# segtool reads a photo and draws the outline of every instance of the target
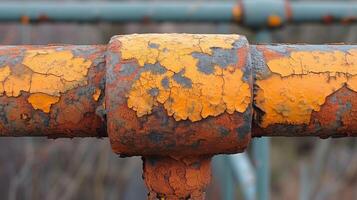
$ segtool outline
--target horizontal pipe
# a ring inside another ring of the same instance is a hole
[[[253,61],[255,75],[254,90],[254,99],[255,115],[253,131],[253,136],[318,136],[323,138],[332,137],[357,136],[356,122],[357,118],[357,95],[357,45],[257,45],[250,48]]]
[[[355,123],[357,116],[357,45],[249,45],[244,36],[232,35],[150,34],[114,37],[108,45],[20,46],[0,46],[0,136],[92,137],[100,137],[109,135],[114,138],[113,146],[119,152],[124,149],[127,154],[155,154],[190,153],[192,149],[203,148],[197,153],[234,152],[244,149],[250,137],[269,136],[306,136],[333,137],[357,136],[357,127]]]
[[[121,22],[161,21],[209,21],[213,22],[220,21],[229,21],[233,20],[232,15],[232,9],[235,4],[234,2],[150,2],[144,1],[146,2],[20,2],[2,2],[0,9],[0,21],[19,21],[22,17],[26,16],[32,21],[44,20],[57,21],[66,21],[89,22],[98,21]]]
[[[101,112],[102,100],[104,90],[105,76],[105,62],[104,57],[105,49],[105,45],[78,45],[50,46],[0,46],[0,131],[0,136],[46,136],[51,138],[62,137],[99,137],[106,136],[105,123],[102,118]]]
[[[190,34],[134,34],[113,37],[108,45],[16,46],[0,46],[0,136],[46,136],[51,138],[64,137],[109,137],[112,150],[121,156],[143,156],[143,176],[149,191],[148,198],[185,199],[203,199],[204,191],[210,181],[210,160],[213,155],[225,153],[240,153],[246,149],[252,137],[269,136],[295,136],[348,137],[357,136],[357,45],[250,45],[244,36],[234,35]]]
[[[303,136],[338,137],[357,136],[357,45],[250,45],[244,36],[234,35],[194,34],[134,34],[113,37],[108,45],[16,46],[0,46],[0,136],[92,137],[109,137],[113,151],[121,156],[143,156],[143,176],[149,191],[147,199],[203,199],[205,190],[211,179],[210,162],[213,155],[225,153],[239,153],[246,149],[252,137],[267,136]]]
[[[325,22],[327,23],[337,21],[341,22],[346,24],[350,22],[357,22],[357,2],[343,2],[339,1],[321,2],[307,2],[295,1],[291,3],[291,21],[299,23],[304,22]]]
[[[43,21],[60,22],[95,22],[99,21],[114,22],[146,22],[150,21],[157,22],[167,21],[178,22],[235,22],[252,28],[275,27],[288,23],[317,22],[331,23],[334,22],[347,24],[357,21],[357,3],[348,1],[308,2],[277,0],[272,1],[262,0],[243,0],[238,2],[234,1],[184,2],[177,1],[171,2],[111,2],[11,2],[2,2],[0,8],[0,22],[12,21],[33,22]]]
[[[348,24],[357,22],[357,2],[347,1],[300,1],[278,0],[242,0],[240,5],[242,6],[242,24],[252,28],[273,27],[278,27],[290,23],[323,23],[328,24],[333,23]]]

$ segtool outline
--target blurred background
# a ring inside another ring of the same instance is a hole
[[[45,138],[0,138],[0,199],[17,200],[64,200],[91,199],[120,200],[145,199],[147,192],[141,177],[142,168],[142,162],[140,157],[126,158],[120,158],[112,152],[107,138],[63,139],[49,140]],[[254,150],[253,144],[244,156],[239,158],[240,164],[232,164],[230,157],[216,156],[214,162],[213,181],[207,192],[207,199],[267,199],[317,199],[357,199],[357,138],[322,139],[314,138],[292,138],[276,137],[269,140],[257,139],[264,143],[266,149]],[[2,45],[39,44],[106,44],[112,35],[136,33],[230,33],[246,35],[251,43],[309,43],[313,44],[334,43],[345,43],[352,44],[357,42],[357,25],[335,24],[303,23],[296,25],[290,24],[280,28],[270,29],[251,29],[232,23],[192,23],[188,22],[178,23],[163,22],[119,23],[102,22],[94,23],[57,22],[33,23],[4,22],[0,22],[0,40]],[[258,161],[263,161],[263,165],[271,166],[265,171],[255,171]],[[254,156],[255,152],[264,151],[265,157]],[[245,162],[247,169],[239,165]],[[266,177],[261,180],[259,173]],[[205,3],[209,0],[197,0]],[[0,7],[4,1],[0,0]],[[194,4],[194,0],[187,1]]]

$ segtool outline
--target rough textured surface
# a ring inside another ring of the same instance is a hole
[[[211,168],[210,166],[211,156],[201,156],[199,157],[187,157],[183,158],[165,157],[146,157],[143,159],[144,163],[143,177],[149,190],[149,195],[148,199],[153,200],[159,199],[172,200],[182,199],[199,200],[204,200],[204,190],[210,182],[211,176]]]
[[[302,135],[318,135],[322,137],[333,136],[342,136],[346,134],[345,130],[354,131],[347,134],[352,136],[357,132],[350,128],[345,120],[339,116],[343,113],[351,113],[353,109],[354,101],[357,101],[352,98],[348,101],[340,95],[332,100],[327,98],[337,93],[349,94],[351,97],[357,90],[357,47],[351,46],[318,46],[306,45],[302,46],[286,45],[280,45],[278,46],[261,46],[253,47],[253,57],[259,57],[254,64],[256,73],[255,91],[254,104],[257,108],[256,117],[256,121],[261,128],[266,130],[273,135],[289,135],[293,136]],[[348,119],[353,120],[355,116],[348,114],[353,119]],[[320,114],[324,112],[325,118]]]
[[[108,46],[9,46],[0,48],[0,128],[1,136],[45,136],[52,137],[105,136],[107,126],[113,151],[123,156],[140,155],[144,157],[144,177],[150,192],[149,199],[203,199],[205,188],[210,180],[210,160],[213,155],[221,153],[235,153],[244,151],[250,140],[252,131],[255,136],[318,136],[323,137],[356,136],[357,104],[357,47],[336,45],[311,46],[281,45],[250,46],[244,37],[235,35],[144,34],[113,37]],[[251,67],[254,66],[254,85]],[[256,116],[252,119],[253,108]]]
[[[137,60],[138,66],[145,69],[134,82],[128,96],[128,107],[136,111],[138,118],[147,114],[151,114],[153,107],[159,103],[163,104],[169,116],[173,116],[176,121],[184,120],[188,119],[194,122],[210,116],[216,116],[226,111],[231,114],[236,111],[240,112],[244,112],[250,103],[250,91],[249,84],[243,81],[243,71],[235,67],[238,57],[236,49],[245,43],[239,43],[239,35],[224,36],[192,35],[175,35],[136,35],[126,36],[118,39],[121,44],[120,51],[122,60]]]
[[[114,151],[123,155],[194,155],[210,154],[221,152],[239,152],[245,148],[250,138],[252,77],[250,67],[248,51],[248,43],[244,37],[235,35],[201,35],[179,34],[144,34],[113,37],[108,47],[107,60],[106,102],[108,122],[108,130]]]
[[[105,125],[100,117],[95,114],[96,108],[101,106],[97,90],[104,90],[104,56],[105,46],[18,46],[0,47],[0,109],[1,111],[0,124],[1,135],[8,136],[37,136],[60,137],[89,136],[101,136],[105,135]]]

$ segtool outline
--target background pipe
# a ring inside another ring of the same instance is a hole
[[[347,1],[307,2],[280,0],[271,1],[251,0],[243,0],[239,1],[213,1],[205,2],[201,1],[187,2],[176,1],[168,2],[145,2],[124,2],[47,2],[2,2],[0,9],[0,21],[35,22],[49,21],[54,22],[96,22],[100,21],[111,22],[159,22],[163,21],[182,22],[235,22],[251,28],[278,27],[288,23],[300,23],[304,22],[349,24],[357,21],[357,3]]]

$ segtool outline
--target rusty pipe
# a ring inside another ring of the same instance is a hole
[[[357,46],[353,45],[271,45],[263,46],[259,45],[251,47],[251,53],[253,60],[255,79],[254,88],[254,110],[255,114],[254,121],[253,136],[318,136],[322,138],[332,137],[357,136],[357,131],[355,123],[357,111],[356,90],[357,92],[357,77],[355,76],[357,67]]]
[[[105,80],[105,62],[104,57],[106,45],[78,46],[65,45],[63,46],[0,46],[0,83],[0,108],[1,112],[0,123],[0,136],[46,136],[51,138],[62,137],[99,137],[106,136],[105,125],[102,119],[102,115],[98,114],[103,96]]]
[[[114,36],[108,45],[94,46],[0,46],[0,107],[1,111],[0,122],[1,136],[93,137],[109,137],[114,152],[124,156],[132,156],[139,155],[144,157],[144,178],[149,189],[149,199],[161,198],[172,199],[183,198],[200,199],[204,198],[204,189],[210,181],[210,159],[214,154],[243,152],[248,145],[251,137],[268,136],[309,136],[330,137],[357,136],[357,127],[354,122],[357,118],[356,112],[357,70],[357,45],[250,45],[244,36],[234,35],[154,34]]]

